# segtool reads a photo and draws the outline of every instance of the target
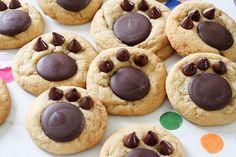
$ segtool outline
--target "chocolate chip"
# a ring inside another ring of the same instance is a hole
[[[82,50],[82,47],[80,43],[75,39],[73,39],[69,44],[68,42],[67,47],[71,52],[76,53],[77,53]]]
[[[68,90],[65,94],[65,98],[70,102],[76,102],[78,99],[79,101],[80,95],[76,89],[77,88],[75,88]]]
[[[190,16],[188,16],[184,18],[181,22],[181,26],[186,29],[192,29],[194,26],[194,24]]]
[[[122,62],[129,60],[130,56],[130,55],[127,49],[123,48],[122,48],[118,50],[116,54],[117,59]]]
[[[131,133],[133,134],[130,134],[123,139],[124,145],[128,148],[134,148],[138,146],[139,145],[139,141],[138,137],[137,137],[135,132]]]
[[[129,152],[124,156],[126,157],[159,157],[159,155],[153,151],[151,150],[140,148],[136,148],[138,149],[135,149]]]
[[[0,34],[11,36],[14,36],[23,32],[27,30],[31,24],[31,19],[27,12],[26,12],[19,10],[7,10],[5,11],[0,13]]]
[[[126,67],[120,69],[113,74],[110,80],[110,87],[115,95],[124,100],[130,101],[134,101],[139,100],[145,97],[148,93],[150,89],[150,83],[149,79],[145,73],[140,70],[130,67]]]
[[[156,7],[153,7],[149,10],[148,15],[151,19],[157,19],[161,17],[162,15],[162,13],[160,9]]]
[[[93,99],[92,101],[91,97],[87,96],[82,98],[81,98],[79,103],[81,108],[87,110],[91,110],[89,109],[93,108],[94,104]]]
[[[141,14],[137,13],[126,13],[126,14],[118,18],[114,25],[113,30],[114,28],[114,35],[125,44],[131,46],[137,45],[145,40],[146,40],[150,33],[152,28],[152,26],[148,18]]]
[[[90,2],[90,0],[57,0],[57,4],[61,6],[63,8],[67,10],[68,10],[72,11],[77,12],[85,8]]]
[[[7,9],[8,8],[6,4],[2,1],[0,0],[0,11],[3,11]]]
[[[41,37],[39,37],[35,44],[33,49],[38,52],[43,51],[48,49],[48,45],[43,41]]]
[[[63,90],[61,90],[55,87],[52,87],[49,91],[48,97],[50,98],[48,99],[55,100],[60,100],[63,96]]]
[[[134,6],[134,3],[133,3],[128,0],[123,0],[123,2],[121,4],[121,8],[125,11],[129,11],[133,10]]]
[[[234,42],[232,35],[225,27],[218,23],[210,21],[206,21],[208,22],[203,22],[198,25],[197,29],[199,37],[208,45],[219,50],[226,50],[232,46]]]
[[[209,8],[203,11],[203,16],[206,18],[211,20],[214,19],[215,15],[215,8]]]
[[[55,32],[52,33],[53,37],[52,44],[55,46],[59,46],[63,44],[65,40],[65,38],[61,35]]]
[[[218,74],[223,74],[227,72],[227,68],[224,62],[220,61],[219,62],[214,64],[213,67],[214,72]]]
[[[206,58],[200,58],[197,62],[196,64],[198,69],[203,70],[207,70],[209,68],[210,64],[209,60]]]
[[[191,76],[195,74],[196,74],[197,70],[197,66],[193,63],[191,63],[184,65],[182,68],[182,73],[186,76]]]
[[[111,71],[113,69],[114,65],[112,61],[108,60],[106,61],[102,61],[98,64],[100,65],[98,66],[100,71],[103,72],[107,73]]]
[[[224,79],[224,78],[217,74],[207,73],[203,73],[193,77],[190,82],[188,88],[188,92],[191,99],[196,105],[205,110],[209,111],[213,111],[222,109],[227,106],[230,102],[232,98],[232,90],[230,85],[227,80]]]
[[[21,7],[21,5],[19,1],[17,0],[11,0],[11,2],[9,4],[9,8],[12,9],[16,9]]]
[[[62,81],[72,77],[77,71],[77,65],[74,59],[65,54],[61,53],[52,53],[43,57],[38,61],[37,66],[37,71],[40,76],[46,80],[51,81]]]
[[[144,54],[140,54],[142,55],[137,55],[134,57],[134,61],[136,65],[140,66],[144,66],[148,64],[148,60],[149,61],[147,56]]]
[[[144,143],[149,146],[153,146],[157,144],[158,142],[158,138],[156,134],[152,131],[148,131],[147,135],[143,138]]]
[[[43,112],[41,116],[41,121],[40,119],[41,125],[43,130],[46,135],[47,136],[54,141],[59,142],[68,142],[73,140],[79,136],[84,128],[85,122],[83,114],[80,110],[80,109],[73,105],[69,103],[63,102],[57,102],[53,104],[52,104],[46,108]]]
[[[149,5],[146,0],[141,0],[139,4],[138,5],[138,10],[145,11],[147,11],[149,9]]]
[[[189,16],[190,16],[193,21],[198,22],[199,22],[200,18],[200,12],[197,10],[193,10],[189,12],[188,15]]]
[[[168,142],[164,140],[160,142],[159,149],[160,154],[165,155],[171,155],[172,154],[174,150],[173,151],[173,146]]]

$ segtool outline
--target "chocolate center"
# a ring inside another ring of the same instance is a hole
[[[41,116],[41,125],[44,132],[49,138],[55,141],[60,142],[68,142],[73,140],[80,135],[84,127],[85,123],[85,121],[82,112],[75,106],[69,103],[63,102],[58,102],[51,105],[44,110]]]
[[[31,24],[31,19],[27,12],[26,12],[19,10],[6,10],[8,11],[1,12],[0,15],[0,34],[11,36],[14,36],[27,30],[28,28]]]
[[[193,77],[189,84],[188,88],[188,92],[190,97],[195,104],[201,108],[202,108],[208,111],[220,110],[227,106],[230,102],[232,97],[232,92],[231,87],[227,80],[224,79],[224,78],[217,74],[206,73],[202,73]]]
[[[151,31],[152,27],[152,26],[149,20],[145,16],[138,13],[126,13],[126,14],[118,18],[114,25],[114,35],[119,39],[125,44],[132,46],[133,46],[142,42],[148,37]]]
[[[201,39],[207,44],[210,46],[215,48],[219,50],[225,50],[229,48],[233,45],[234,41],[232,36],[230,32],[223,26],[218,23],[209,21],[207,22],[203,22],[199,24],[197,30],[198,28],[198,34]]]
[[[146,149],[138,148],[140,149],[135,149],[127,154],[127,155],[124,156],[126,157],[159,157],[159,155],[153,151]]]
[[[89,4],[90,0],[57,0],[57,4],[58,4],[62,7],[67,10],[74,11],[76,12],[81,10],[87,6]]]
[[[59,53],[53,53],[43,57],[38,61],[37,66],[37,71],[40,76],[45,79],[49,81],[62,81],[67,79],[71,77],[76,73],[77,69],[77,65],[74,59],[73,59],[65,54]]]
[[[120,69],[111,77],[110,82],[110,86],[112,90],[119,98],[129,101],[135,101],[141,99],[147,95],[149,91],[150,87],[150,84],[149,79],[146,75],[145,73],[144,73],[140,70],[130,67],[125,67],[127,68],[122,68]]]

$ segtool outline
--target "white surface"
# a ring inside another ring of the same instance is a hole
[[[24,126],[24,118],[25,112],[27,108],[31,103],[34,99],[34,97],[26,92],[19,86],[14,82],[7,85],[10,91],[12,102],[11,111],[7,119],[4,124],[0,128],[0,156],[3,157],[17,157],[15,156],[26,157],[30,156],[37,157],[44,157],[55,156],[44,151],[40,149],[33,143],[28,135],[26,130]],[[200,127],[196,125],[192,124],[185,120],[180,128],[176,130],[171,132],[179,138],[182,142],[185,148],[186,157],[212,157],[210,156],[219,157],[231,157],[235,156],[236,144],[236,122],[226,126],[212,127]],[[102,144],[107,136],[114,131],[120,128],[129,126],[136,123],[146,123],[159,124],[159,118],[164,112],[173,110],[170,106],[168,101],[166,100],[162,107],[157,110],[153,113],[149,115],[140,117],[127,117],[109,116],[109,122],[107,131],[104,140],[96,147],[85,152],[76,154],[70,156],[73,157],[77,156],[82,157],[94,157],[98,156],[101,148]],[[202,135],[209,132],[219,134],[223,139],[225,143],[224,149],[219,153],[211,155],[204,150],[201,146],[199,141]],[[91,36],[89,34],[89,28],[90,24],[86,24],[81,26],[65,26],[61,25],[54,21],[44,15],[46,27],[45,33],[53,31],[68,31],[77,33],[83,36],[93,43]],[[236,8],[232,0],[207,0],[213,3],[218,7],[222,9],[235,19],[236,19]],[[165,62],[169,70],[180,58],[176,55],[175,55],[169,59]],[[30,0],[25,0],[31,3],[38,8],[34,1]],[[10,50],[9,52],[16,52],[16,50]]]

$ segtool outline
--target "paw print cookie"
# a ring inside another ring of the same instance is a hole
[[[94,101],[94,99],[89,96],[86,90],[78,87],[68,86],[61,87],[53,87],[47,91],[41,94],[33,103],[29,108],[26,114],[25,124],[28,132],[30,135],[34,143],[41,148],[49,152],[56,154],[70,154],[80,152],[90,148],[96,145],[102,138],[106,128],[107,122],[107,114],[104,106],[99,102]]]
[[[45,91],[51,87],[56,86],[77,86],[85,88],[87,72],[90,64],[97,54],[91,44],[83,38],[77,35],[70,33],[55,33],[49,33],[37,38],[28,44],[21,48],[15,57],[13,63],[13,74],[16,81],[27,91],[34,95],[38,95]]]
[[[165,31],[166,20],[170,12],[168,8],[162,4],[154,0],[107,0],[104,4],[100,10],[96,14],[92,22],[90,31],[93,38],[97,45],[97,50],[101,51],[109,48],[130,46],[150,50],[154,53],[158,55],[159,58],[164,59],[168,58],[173,52],[173,50],[168,41]]]
[[[120,130],[114,133],[107,139],[102,148],[99,157],[155,157],[162,157],[166,156],[171,157],[184,157],[184,151],[181,143],[175,136],[168,132],[164,129],[157,126],[140,124],[129,128],[120,129]]]
[[[26,3],[23,3],[17,0],[0,0],[0,41],[1,39],[0,45],[0,49],[10,49],[22,47],[24,45],[29,42],[36,37],[42,34],[44,30],[44,23],[43,19],[38,11],[32,6]]]
[[[108,113],[118,115],[143,115],[152,112],[161,105],[165,98],[165,81],[167,73],[164,65],[156,55],[149,51],[137,48],[128,47],[124,48],[114,48],[106,50],[100,53],[92,62],[88,72],[87,83],[87,89],[90,95],[104,104],[108,112]]]
[[[1,78],[0,81],[0,96],[1,94],[0,99],[0,124],[2,124],[7,116],[9,112],[10,108],[10,98],[9,93],[4,81]]]
[[[198,53],[187,56],[176,64],[172,69],[169,74],[166,81],[166,89],[168,97],[173,107],[181,114],[187,119],[192,122],[201,125],[221,125],[229,123],[236,119],[236,64],[228,59],[219,55],[210,53]]]
[[[63,24],[74,25],[86,23],[90,21],[93,17],[102,4],[103,0],[37,0],[38,3],[43,12],[50,17]]]
[[[193,53],[205,52],[219,54],[233,61],[236,61],[236,25],[235,21],[224,12],[213,5],[209,3],[205,2],[188,2],[180,5],[173,10],[167,20],[166,30],[167,36],[173,48],[182,56],[186,56]]]

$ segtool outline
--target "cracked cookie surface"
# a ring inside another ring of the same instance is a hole
[[[44,21],[42,17],[38,11],[32,6],[26,3],[21,2],[21,3],[17,0],[1,0],[0,3],[0,26],[1,24],[0,33],[0,49],[8,49],[19,48],[21,47],[43,33],[44,29]]]
[[[10,98],[8,90],[5,83],[1,78],[0,81],[0,96],[1,94],[0,101],[0,124],[2,124],[8,114],[8,113],[10,109]]]
[[[111,0],[107,0],[103,5],[99,11],[96,14],[92,22],[90,31],[93,38],[97,46],[98,52],[109,48],[116,47],[132,46],[137,48],[141,48],[145,49],[150,50],[163,60],[169,57],[173,52],[173,50],[168,41],[165,31],[166,20],[170,12],[168,8],[164,5],[154,0],[116,0],[118,1]]]
[[[78,87],[68,86],[64,86],[62,87],[53,87],[36,98],[31,106],[29,107],[25,116],[25,125],[29,134],[36,145],[45,150],[52,153],[57,154],[70,154],[80,152],[95,146],[102,138],[106,129],[107,121],[107,114],[105,108],[101,103],[96,101],[88,95],[88,92],[84,89]]]
[[[166,28],[167,36],[173,48],[182,56],[186,56],[193,53],[203,53],[205,52],[219,54],[233,61],[236,61],[236,25],[235,21],[224,12],[216,7],[212,4],[205,2],[188,2],[180,5],[175,8],[171,13],[167,20]]]
[[[137,157],[141,156],[156,157],[161,157],[165,156],[172,157],[184,157],[184,150],[182,145],[180,141],[173,135],[164,129],[158,126],[143,124],[132,126],[128,128],[124,128],[119,130],[114,133],[107,139],[102,148],[99,157]]]
[[[104,51],[99,54],[92,62],[88,72],[87,83],[87,89],[90,95],[102,102],[107,109],[108,113],[118,115],[143,115],[152,112],[161,105],[164,100],[166,95],[165,90],[165,81],[167,73],[165,66],[156,55],[149,51],[143,49],[128,47],[124,48],[120,47],[118,48],[112,48]]]
[[[44,13],[57,21],[63,24],[74,25],[86,23],[90,21],[93,17],[102,4],[102,0],[78,0],[74,1],[68,0],[37,0],[38,3]]]
[[[215,54],[207,53],[198,53],[187,56],[176,64],[172,69],[169,74],[166,81],[166,89],[168,97],[173,107],[181,114],[187,119],[192,122],[201,125],[221,125],[229,123],[236,119],[236,73],[236,64],[228,59],[219,55]]]
[[[96,52],[90,43],[82,37],[75,34],[69,33],[54,33],[56,32],[46,34],[34,40],[20,49],[16,55],[13,62],[13,74],[16,81],[27,91],[34,95],[38,95],[53,86],[77,86],[85,88],[87,72],[90,64],[97,54]]]

